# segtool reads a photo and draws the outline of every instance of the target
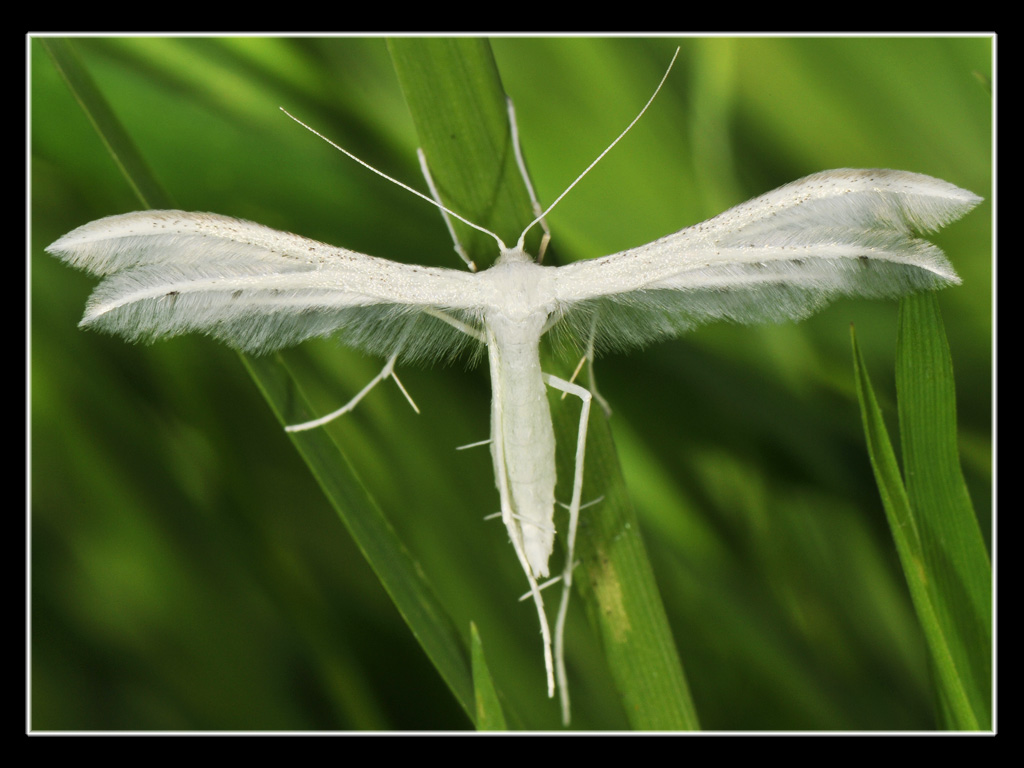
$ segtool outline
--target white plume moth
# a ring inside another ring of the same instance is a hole
[[[387,358],[378,382],[404,357],[434,358],[468,342],[486,345],[492,381],[491,448],[503,519],[529,585],[543,634],[549,694],[560,688],[565,719],[569,710],[562,649],[564,617],[572,579],[574,533],[582,502],[586,418],[592,394],[577,385],[542,372],[538,354],[539,340],[549,331],[563,334],[596,351],[631,348],[718,318],[747,323],[801,319],[835,296],[895,296],[959,282],[941,251],[910,233],[935,229],[968,212],[980,199],[943,181],[907,172],[839,170],[815,174],[745,203],[708,221],[631,250],[562,267],[541,266],[522,248],[526,230],[511,249],[500,242],[496,264],[479,272],[403,265],[222,216],[173,211],[128,213],[87,224],[61,238],[47,249],[71,264],[105,277],[90,300],[82,324],[137,340],[150,340],[198,330],[249,352],[266,352],[318,336],[330,336]],[[554,538],[554,440],[544,388],[546,384],[576,395],[585,403],[579,429],[561,600],[552,632],[538,582],[549,575]]]

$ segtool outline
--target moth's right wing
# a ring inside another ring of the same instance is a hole
[[[559,267],[553,280],[562,320],[556,327],[579,339],[591,337],[598,348],[626,348],[683,332],[696,325],[715,320],[755,323],[802,319],[838,296],[892,297],[960,282],[942,250],[912,233],[932,231],[960,217],[981,201],[976,195],[939,179],[902,171],[841,169],[814,174],[757,197],[704,222],[640,247],[605,257]]]
[[[80,325],[116,334],[135,341],[149,341],[197,331],[247,352],[266,353],[318,336],[337,336],[344,344],[387,356],[399,351],[402,358],[426,359],[451,355],[471,338],[428,313],[440,311],[476,326],[479,314],[473,304],[475,284],[468,272],[403,264],[339,248],[250,222],[214,214],[173,211],[144,211],[100,219],[71,231],[46,249],[71,265],[104,277],[89,299]]]

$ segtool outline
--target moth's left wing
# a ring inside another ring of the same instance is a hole
[[[335,336],[348,345],[386,356],[399,352],[403,358],[429,358],[451,354],[470,338],[429,313],[439,309],[472,325],[479,314],[474,304],[477,284],[468,272],[403,264],[331,246],[254,223],[215,214],[174,211],[145,211],[105,218],[77,228],[46,248],[67,263],[104,277],[90,298],[80,325],[118,334],[131,340],[146,341],[192,332],[205,333],[246,352],[265,353],[317,336]]]
[[[932,231],[964,215],[982,199],[939,179],[902,171],[841,169],[814,174],[742,204],[707,221],[635,249],[558,268],[554,280],[563,330],[583,339],[593,333],[597,348],[626,348],[678,334],[704,322],[726,320],[743,323],[775,322],[803,318],[838,296],[891,297],[961,282],[941,250],[911,233]]]

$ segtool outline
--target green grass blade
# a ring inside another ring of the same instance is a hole
[[[699,721],[640,532],[640,528],[619,464],[607,419],[600,408],[593,408],[589,424],[585,474],[585,498],[602,500],[583,511],[577,542],[578,567],[575,582],[587,609],[589,621],[601,638],[602,647],[632,728],[640,730],[699,730]],[[555,422],[559,437],[559,477],[572,477],[573,462],[571,437],[577,426],[576,416],[564,408],[555,409]]]
[[[476,706],[475,711],[475,721],[478,730],[502,731],[507,729],[507,725],[497,693],[493,679],[488,668],[479,631],[475,623],[471,623],[471,655]]]
[[[39,40],[51,57],[65,81],[110,153],[115,163],[144,207],[154,209],[173,207],[170,198],[155,178],[131,139],[86,70],[82,65],[72,43],[67,40],[52,38]]]
[[[498,234],[506,244],[513,247],[521,231],[533,219],[527,192],[523,186],[511,146],[504,93],[491,49],[486,40],[467,38],[449,39],[437,38],[425,39],[401,38],[389,40],[388,48],[433,177],[445,204],[463,217]],[[487,267],[498,256],[495,240],[459,222],[454,222],[461,241],[480,269]]]
[[[952,363],[936,296],[931,293],[908,297],[901,301],[896,374],[901,439],[910,505],[915,510],[928,589],[938,624],[933,631],[941,635],[943,652],[933,654],[949,728],[974,730],[991,728],[991,618],[991,566],[960,464],[956,419],[956,401]]]
[[[925,596],[920,538],[892,445],[858,345],[854,329],[851,325],[851,341],[854,357],[854,369],[857,391],[870,460],[901,561],[915,599]]]
[[[941,631],[928,586],[928,576],[915,515],[910,505],[893,448],[857,342],[855,333],[851,325],[851,339],[853,348],[855,379],[869,455],[890,528],[919,623],[925,635],[933,661],[950,657]],[[945,665],[940,662],[936,666],[941,670]]]
[[[605,419],[600,415],[591,418],[585,472],[584,498],[606,497],[601,503],[583,512],[578,552],[586,578],[578,581],[591,617],[597,625],[611,672],[621,694],[630,723],[637,729],[693,729],[699,725],[650,566],[639,535],[639,528],[628,500]],[[477,39],[429,40],[395,39],[388,45],[441,195],[452,208],[473,221],[495,230],[507,244],[513,244],[524,226],[532,220],[528,197],[514,161],[502,87],[488,43]],[[559,454],[560,498],[569,498],[580,409],[552,398]],[[478,263],[486,266],[496,255],[493,240],[476,238],[477,246],[467,248]],[[571,693],[573,686],[572,657],[568,659]]]
[[[909,488],[905,486],[852,329],[855,375],[870,459],[917,616],[928,645],[939,688],[940,708],[950,728],[972,730],[989,728],[991,721],[987,706],[991,670],[990,653],[988,561],[973,512],[966,495],[955,454],[950,462],[949,426],[952,415],[952,369],[932,294],[902,300],[916,306],[901,309],[898,375],[900,422]]]

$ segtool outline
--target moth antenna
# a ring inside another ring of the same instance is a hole
[[[590,171],[634,126],[644,114],[659,93],[669,74],[680,51],[678,46],[670,63],[656,89],[645,105],[631,122],[591,164],[552,202],[550,206],[532,221],[521,234],[516,247],[522,249],[525,244],[525,239],[530,229],[546,217],[552,210]]]
[[[284,108],[280,107],[281,111],[294,121],[344,154],[348,157],[374,173],[400,187],[412,193],[473,228],[492,237],[502,251],[508,250],[498,235],[491,231],[470,221],[427,195],[396,179],[379,170],[339,145],[293,115]]]

